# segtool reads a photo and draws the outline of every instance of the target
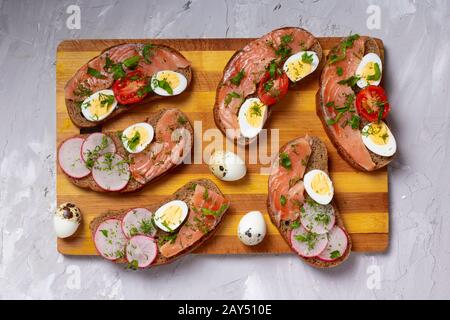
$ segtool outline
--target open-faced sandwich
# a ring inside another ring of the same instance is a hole
[[[161,97],[177,95],[183,92],[191,82],[192,74],[190,63],[181,53],[174,49],[164,45],[146,44],[136,43],[134,44],[122,44],[105,49],[100,55],[92,59],[80,68],[65,86],[65,100],[68,113],[73,123],[80,128],[94,127],[128,110],[133,106],[150,102]]]
[[[99,254],[105,259],[119,263],[127,263],[131,269],[144,268],[168,263],[194,250],[211,237],[216,229],[229,206],[229,202],[213,182],[206,179],[191,181],[178,190],[170,197],[160,203],[138,208],[134,208],[118,211],[111,211],[93,220],[90,224],[90,229],[95,246]]]
[[[285,27],[273,31],[258,39],[252,41],[233,55],[225,67],[223,76],[217,88],[214,109],[214,117],[217,127],[230,139],[242,145],[247,145],[255,140],[271,113],[275,104],[287,94],[289,86],[298,82],[316,70],[322,58],[322,49],[317,39],[310,33],[303,29],[294,27]]]
[[[333,185],[328,173],[328,157],[325,145],[319,138],[306,136],[290,141],[280,149],[278,156],[273,163],[268,186],[268,211],[272,221],[293,251],[309,264],[315,267],[324,268],[337,266],[347,259],[351,250],[351,240],[339,215],[338,209],[333,200],[334,192]]]
[[[396,150],[396,140],[384,120],[390,111],[390,107],[384,90],[380,85],[383,68],[383,54],[375,39],[366,36],[352,35],[345,39],[328,54],[326,64],[322,71],[316,105],[318,114],[330,139],[341,155],[347,162],[358,170],[371,171],[384,167],[392,160]]]
[[[156,115],[144,122],[134,124],[120,132],[112,132],[85,134],[69,138],[61,143],[58,150],[58,162],[61,169],[69,178],[71,182],[80,187],[100,191],[132,192],[140,189],[153,180],[161,176],[181,163],[190,152],[193,144],[193,129],[187,117],[179,109],[161,109]]]

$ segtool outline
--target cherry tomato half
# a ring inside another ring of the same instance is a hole
[[[284,72],[280,75],[278,75],[274,78],[271,78],[270,73],[267,71],[259,83],[258,94],[259,99],[266,105],[269,106],[274,104],[285,96],[288,92],[289,80],[287,76]]]
[[[363,117],[367,120],[372,122],[386,118],[390,110],[390,106],[387,99],[384,89],[378,86],[370,85],[363,89],[359,92],[356,98],[356,107],[359,115]]]
[[[128,75],[122,78],[117,80],[113,83],[112,88],[114,95],[117,100],[119,104],[125,105],[139,102],[144,99],[147,94],[148,94],[148,90],[145,90],[149,84],[148,78],[144,76],[142,72],[138,70],[126,74]]]

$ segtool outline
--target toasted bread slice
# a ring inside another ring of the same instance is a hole
[[[72,100],[66,98],[65,100],[67,111],[71,120],[77,127],[82,128],[89,128],[96,127],[125,112],[137,106],[140,106],[148,104],[151,102],[168,97],[163,97],[156,94],[152,92],[147,95],[143,100],[139,102],[134,104],[124,105],[118,105],[114,111],[108,116],[104,119],[99,121],[90,121],[86,119],[83,115],[81,111],[81,107],[79,102]],[[192,74],[193,72],[191,66],[184,68],[180,68],[172,70],[182,74],[186,77],[188,88],[192,80]],[[160,45],[153,45],[157,48],[163,48],[171,52],[180,57],[185,58],[180,52],[168,46],[159,44]],[[99,56],[115,47],[122,45],[121,44],[107,48],[100,53]],[[98,57],[98,55],[87,62],[87,64]],[[70,82],[72,79],[67,82],[66,87]]]
[[[323,111],[324,105],[321,86],[324,80],[323,77],[324,73],[322,73],[320,79],[320,87],[316,94],[316,112],[321,121],[325,131],[327,134],[330,140],[337,150],[343,159],[353,167],[361,171],[368,171],[357,162],[342,146],[337,140],[335,136],[330,129],[329,125],[326,122],[325,116]],[[376,53],[379,57],[384,65],[384,54],[377,43],[375,39],[368,37],[365,41],[363,56],[369,53]],[[367,149],[373,162],[375,165],[374,169],[369,171],[377,170],[386,166],[393,160],[394,156],[386,157],[378,155]],[[359,130],[362,130],[369,122],[363,118],[361,118]],[[328,62],[331,50],[327,57],[326,62]]]
[[[154,203],[143,207],[154,213],[159,207],[168,202],[174,200],[180,200],[189,203],[193,196],[195,191],[195,185],[200,185],[211,191],[213,191],[221,196],[225,198],[219,188],[209,179],[197,179],[199,180],[194,180],[187,183],[176,191],[173,195],[158,203]],[[211,229],[198,240],[177,254],[168,258],[164,257],[159,251],[160,245],[158,242],[158,254],[151,266],[167,264],[193,251],[199,247],[214,235],[226,211],[225,209],[220,215],[216,216],[217,222],[214,227]],[[94,235],[99,225],[106,220],[112,218],[122,219],[127,212],[132,209],[123,209],[125,210],[109,211],[91,221],[89,226],[93,240],[94,239]],[[157,242],[168,233],[158,229],[155,238]],[[114,261],[117,263],[126,263],[126,258],[122,258]]]
[[[235,52],[229,60],[224,69],[222,78],[216,89],[216,94],[215,103],[213,109],[214,118],[216,125],[226,137],[226,128],[220,116],[219,110],[220,100],[219,91],[221,87],[225,84],[224,80],[225,76],[233,66],[232,64],[235,57],[246,49],[245,47]],[[319,63],[322,59],[323,53],[322,48],[318,40],[314,39],[313,43],[307,50],[315,52],[319,59]],[[310,34],[307,30],[301,28],[287,27],[272,30],[269,34],[282,30],[286,30],[287,31],[295,29]],[[255,138],[251,139],[243,137],[241,140],[234,139],[234,142],[243,145],[249,145]],[[275,108],[276,110],[276,104],[268,108],[268,113],[267,117],[268,119]],[[256,92],[243,98],[248,98],[257,97]],[[304,80],[302,79],[295,84],[301,83]],[[261,39],[257,39],[252,41],[262,41]]]
[[[328,154],[324,142],[317,137],[309,137],[310,140],[311,152],[308,162],[306,166],[305,174],[310,171],[316,169],[322,170],[328,174]],[[299,255],[300,258],[310,265],[319,268],[328,268],[338,266],[348,258],[351,250],[352,244],[350,236],[348,236],[348,245],[346,250],[342,256],[335,260],[329,262],[321,260],[315,257],[310,258],[306,258]],[[268,212],[272,222],[278,229],[283,238],[295,253],[294,249],[292,249],[290,241],[290,234],[291,230],[289,221],[282,221],[279,223],[276,218],[277,214],[273,211],[268,198],[267,205]],[[340,216],[338,208],[335,202],[332,200],[331,205],[333,206],[336,218],[336,224],[340,227],[345,230],[345,227],[342,219]],[[293,143],[294,139],[279,149],[280,150]],[[270,196],[271,189],[269,189],[268,191]]]
[[[96,183],[91,174],[85,177],[80,179],[74,178],[67,176],[70,181],[78,187],[90,189],[94,191],[101,192],[109,192],[104,190]],[[106,134],[113,140],[116,147],[116,153],[123,157],[125,159],[129,159],[129,153],[124,147],[119,135],[120,132],[103,132]],[[125,188],[117,192],[124,193],[137,191],[143,188],[146,184],[141,183],[136,180],[131,176],[129,182]],[[147,119],[146,122],[150,124],[155,128],[158,122],[164,114],[169,109],[161,109],[152,117]],[[194,134],[192,125],[185,114],[178,110],[184,117],[187,121],[183,124],[181,126],[189,131],[191,136],[191,146],[193,146],[193,138]],[[173,167],[169,168],[169,170],[155,178],[155,179],[150,182],[153,182],[162,177],[170,171],[174,169],[177,165]],[[86,138],[89,134],[82,134],[78,137]]]

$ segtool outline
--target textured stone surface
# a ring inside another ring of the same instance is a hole
[[[450,133],[449,87],[447,78],[450,72],[450,6],[448,1],[279,1],[137,1],[0,1],[0,217],[0,298],[150,298],[157,299],[180,298],[268,299],[369,298],[450,298],[450,215],[449,161]],[[318,36],[340,36],[355,32],[383,38],[387,51],[386,83],[393,111],[390,119],[400,150],[397,158],[390,167],[391,239],[390,250],[385,254],[375,255],[353,254],[349,262],[334,270],[323,271],[312,269],[293,256],[189,256],[169,266],[138,273],[128,272],[119,267],[92,257],[63,257],[57,253],[51,220],[55,204],[55,48],[62,39],[89,38],[256,37],[274,28],[286,25],[303,26]],[[76,3],[81,9],[81,30],[69,30],[66,26],[66,7]],[[371,3],[380,7],[381,29],[369,31],[366,21],[369,16],[366,11]]]

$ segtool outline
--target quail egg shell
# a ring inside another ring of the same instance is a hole
[[[258,244],[262,242],[266,234],[266,224],[263,217],[262,213],[259,211],[251,211],[244,215],[241,219],[238,226],[238,237],[242,243],[248,246],[253,246]]]
[[[240,179],[245,176],[247,171],[246,166],[243,160],[237,155],[231,151],[227,151],[217,150],[211,156],[209,160],[209,167],[211,172],[218,178],[224,181],[235,181]]]
[[[57,209],[53,218],[54,229],[57,237],[62,238],[66,238],[72,236],[77,230],[80,224],[81,220],[81,213],[79,209],[75,204],[69,203],[62,203]]]

